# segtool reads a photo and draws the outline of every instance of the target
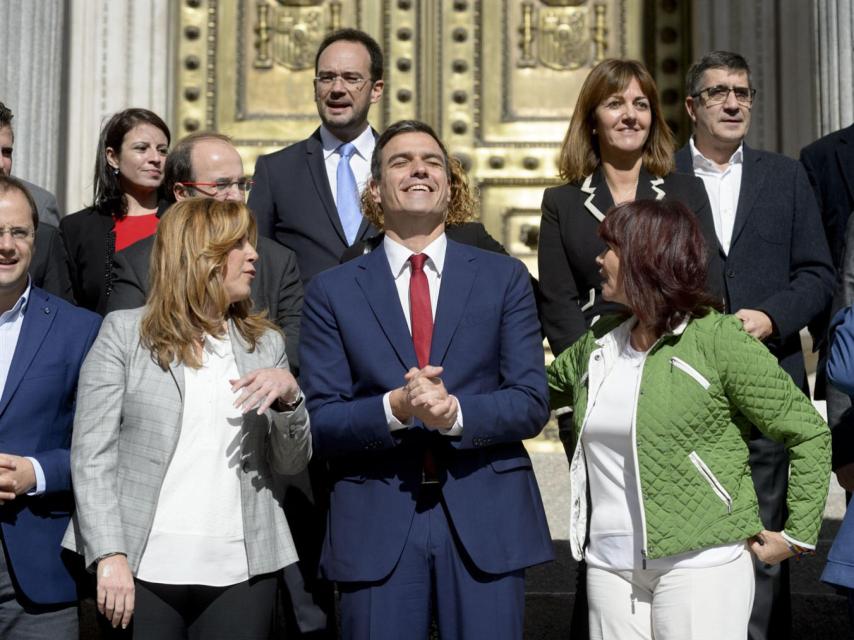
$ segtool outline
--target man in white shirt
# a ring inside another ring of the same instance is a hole
[[[67,559],[62,557],[60,543],[74,506],[69,465],[69,450],[79,369],[98,331],[101,318],[95,314],[76,307],[32,285],[28,272],[34,248],[34,236],[39,223],[34,201],[21,180],[0,175],[0,638],[48,638],[52,640],[77,639],[77,587]]]
[[[345,29],[329,34],[320,45],[316,56],[314,87],[316,105],[322,124],[309,138],[272,154],[258,158],[255,168],[254,185],[247,202],[256,216],[260,234],[274,239],[295,252],[303,282],[307,283],[315,274],[338,264],[342,253],[350,246],[373,235],[376,231],[361,215],[358,198],[370,174],[370,159],[375,145],[375,134],[368,122],[369,107],[381,99],[384,87],[382,51],[374,39],[366,33],[353,29]]]
[[[333,484],[328,524],[320,571],[339,586],[343,638],[427,640],[433,606],[441,637],[519,639],[524,633],[524,568],[553,559],[551,542],[536,481],[521,441],[539,434],[548,416],[541,335],[528,273],[518,260],[451,241],[445,235],[445,219],[456,219],[470,201],[464,179],[452,178],[447,152],[430,127],[414,120],[392,124],[377,140],[369,186],[373,205],[365,213],[386,232],[382,245],[376,250],[316,276],[307,287],[303,316],[301,381],[312,418],[313,452],[328,463]]]
[[[799,332],[821,313],[830,299],[834,283],[834,271],[815,196],[801,163],[778,154],[756,150],[743,143],[751,122],[751,109],[756,98],[747,61],[737,53],[716,51],[706,55],[688,71],[686,108],[694,124],[693,138],[676,155],[677,170],[702,177],[711,203],[723,266],[726,310],[740,318],[746,331],[765,343],[800,388],[809,394]],[[768,530],[781,530],[786,518],[785,503],[788,478],[788,458],[782,446],[762,437],[755,429],[750,442],[752,472],[764,524]],[[756,590],[750,626],[750,640],[786,638],[792,633],[787,561],[773,567],[756,562]]]

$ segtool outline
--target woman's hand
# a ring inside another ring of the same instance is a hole
[[[130,622],[134,612],[135,590],[133,578],[125,554],[116,554],[104,558],[98,562],[97,571],[97,610],[108,619],[114,628],[120,625],[124,630]]]
[[[260,415],[270,408],[276,400],[280,399],[287,404],[294,404],[300,396],[300,389],[293,375],[287,369],[273,368],[264,368],[255,370],[236,380],[229,381],[232,386],[232,392],[242,391],[233,404],[245,413],[257,407],[257,414]]]
[[[749,546],[752,553],[763,562],[770,565],[776,564],[795,555],[787,542],[780,532],[763,530],[758,534],[748,539]]]

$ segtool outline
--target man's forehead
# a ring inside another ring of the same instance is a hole
[[[722,67],[706,69],[703,74],[703,79],[706,84],[714,84],[727,83],[744,85],[748,85],[748,75],[746,71],[738,69],[734,69]]]
[[[8,125],[0,127],[0,146],[12,146],[14,137],[13,132],[11,126]]]
[[[0,191],[0,225],[16,225],[25,226],[32,223],[32,212],[28,201],[24,194],[17,188],[9,188],[4,191]]]
[[[405,155],[403,156],[422,155],[436,156],[444,158],[444,153],[436,140],[431,136],[424,132],[405,132],[397,135],[390,139],[383,148],[383,155],[386,159],[396,156]]]
[[[235,178],[243,175],[243,166],[241,157],[234,146],[222,140],[211,139],[198,141],[193,147],[191,155],[191,161],[194,175],[197,181],[213,181],[219,178]]]
[[[337,71],[343,70],[362,71],[370,68],[370,54],[364,44],[355,41],[339,40],[328,46],[320,55],[318,62],[318,71],[328,70]]]

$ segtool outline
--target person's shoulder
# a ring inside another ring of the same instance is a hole
[[[94,324],[98,325],[103,321],[100,315],[87,309],[75,305],[43,289],[33,286],[30,291],[30,295],[28,303],[28,313],[41,313],[45,315],[55,314],[62,319],[61,326],[67,329],[72,325],[75,327],[86,326]]]
[[[319,140],[319,135],[317,130],[311,136],[270,153],[259,156],[256,162],[267,163],[290,162],[302,158],[305,153],[307,146],[311,144],[313,140]]]
[[[528,276],[527,268],[522,261],[513,256],[492,251],[469,244],[461,243],[448,237],[448,251],[458,252],[466,258],[475,260],[481,269],[495,277],[510,277],[521,272]]]
[[[582,193],[580,183],[572,182],[568,182],[557,186],[549,187],[544,190],[544,200],[546,197],[559,199],[562,198],[567,198],[576,197]]]
[[[665,190],[684,191],[693,191],[702,190],[705,194],[705,188],[702,179],[692,174],[685,173],[674,171],[663,177],[663,186]]]
[[[76,212],[64,216],[60,221],[60,228],[64,234],[78,232],[91,224],[92,220],[102,217],[109,217],[93,206],[88,206]]]
[[[850,141],[854,142],[854,124],[848,126],[828,134],[820,138],[805,146],[801,151],[801,156],[820,156],[830,151],[839,143],[843,141]]]
[[[271,262],[284,266],[284,263],[295,258],[295,252],[291,249],[272,239],[259,235],[257,241],[258,252],[261,260],[269,258]]]

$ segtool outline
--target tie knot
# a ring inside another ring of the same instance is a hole
[[[411,255],[409,259],[411,263],[413,271],[423,271],[423,267],[428,257],[426,254],[421,253]]]
[[[341,156],[346,159],[349,160],[355,152],[356,150],[355,146],[351,143],[347,142],[339,146],[338,151]]]

